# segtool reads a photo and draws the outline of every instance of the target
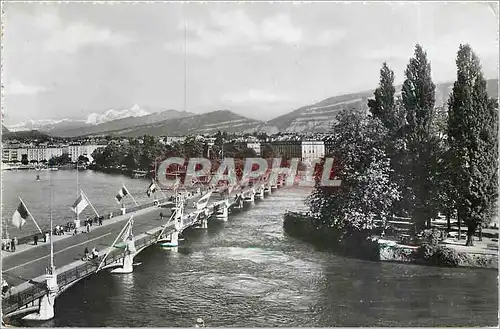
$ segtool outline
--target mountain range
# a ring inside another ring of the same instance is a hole
[[[373,97],[373,90],[363,92],[341,95],[328,98],[314,104],[304,106],[286,114],[265,122],[248,118],[227,110],[219,110],[202,114],[196,114],[184,111],[147,109],[136,105],[129,109],[117,110],[109,110],[102,114],[92,113],[84,120],[47,120],[25,123],[23,128],[19,125],[6,127],[11,130],[36,129],[54,136],[71,137],[94,135],[115,135],[127,137],[150,135],[156,136],[165,135],[176,136],[194,134],[212,134],[218,131],[251,133],[257,131],[272,133],[282,132],[297,133],[327,132],[335,122],[337,114],[343,109],[367,110],[368,99]],[[453,83],[446,83],[436,84],[436,106],[440,107],[446,104],[453,87]],[[487,83],[488,93],[492,98],[498,98],[498,79],[489,79]],[[401,86],[396,86],[397,94],[400,94]]]

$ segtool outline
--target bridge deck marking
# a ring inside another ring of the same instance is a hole
[[[104,234],[89,240],[87,240],[78,244],[73,245],[65,248],[54,253],[54,255],[65,251],[70,249],[87,243],[95,240],[100,239],[105,236],[112,234],[112,231],[108,233]],[[27,262],[3,271],[4,272],[8,272],[16,269],[39,261],[46,258],[50,257],[50,255],[46,255],[46,256],[41,257]]]

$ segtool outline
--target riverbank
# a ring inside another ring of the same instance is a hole
[[[286,234],[311,244],[323,250],[330,250],[335,253],[345,256],[376,261],[398,262],[422,265],[454,267],[487,268],[498,269],[498,250],[476,248],[472,247],[458,246],[447,240],[442,243],[435,245],[423,244],[416,246],[412,246],[399,244],[394,241],[377,238],[367,239],[354,237],[338,242],[338,238],[334,232],[327,229],[317,229],[313,223],[314,219],[307,214],[287,212],[284,217],[283,227]]]

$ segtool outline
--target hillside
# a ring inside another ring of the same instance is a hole
[[[203,114],[173,119],[164,120],[160,122],[156,122],[120,129],[103,132],[100,134],[107,134],[131,137],[146,135],[160,136],[164,135],[175,136],[205,134],[214,134],[219,130],[229,132],[251,132],[263,124],[262,122],[244,117],[227,110],[220,110]]]
[[[63,137],[72,137],[90,135],[105,134],[111,131],[118,131],[126,129],[145,125],[149,125],[171,119],[176,119],[191,116],[194,114],[185,111],[169,110],[158,112],[138,117],[128,117],[107,122],[95,125],[88,125],[74,129],[61,129],[50,131],[51,135],[55,135]]]
[[[51,137],[44,133],[36,130],[32,130],[28,131],[22,131],[14,132],[10,131],[8,132],[4,132],[2,138],[6,140],[12,139],[23,140],[30,140],[47,141],[51,139]]]
[[[281,132],[293,132],[297,133],[310,132],[326,132],[335,122],[336,115],[343,109],[347,109],[368,110],[367,103],[368,99],[373,97],[373,91],[362,92],[331,97],[314,104],[302,107],[287,114],[271,120],[266,123],[267,126],[276,126]],[[436,106],[442,106],[446,104],[450,93],[453,87],[453,82],[436,84]],[[492,79],[487,81],[488,92],[491,98],[498,98],[498,80]],[[400,94],[401,86],[397,86],[397,93]]]

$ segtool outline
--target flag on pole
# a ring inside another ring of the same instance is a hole
[[[156,192],[158,188],[157,188],[156,184],[152,181],[146,192],[148,197],[150,197],[151,194]]]
[[[197,209],[200,210],[206,207],[208,203],[210,197],[212,193],[212,191],[210,191],[206,194],[201,198],[200,198],[196,204],[197,205]]]
[[[18,228],[20,229],[20,228],[26,224],[26,220],[29,216],[29,215],[28,211],[22,201],[19,205],[12,217],[12,224]]]
[[[74,213],[79,215],[89,204],[89,203],[85,196],[81,194],[80,195],[76,200],[71,208]]]
[[[120,203],[123,198],[129,194],[127,190],[123,185],[122,187],[118,193],[115,197],[116,201],[120,204]]]

